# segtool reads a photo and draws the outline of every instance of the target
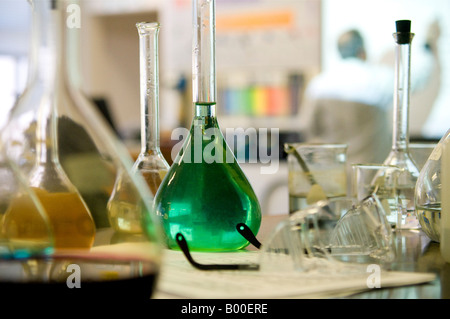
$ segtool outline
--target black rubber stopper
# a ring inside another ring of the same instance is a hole
[[[396,23],[396,30],[397,34],[396,41],[399,44],[406,44],[411,43],[411,21],[409,20],[397,20]]]
[[[397,32],[403,32],[410,33],[411,31],[411,21],[409,20],[399,20],[397,21],[396,22],[396,28]]]

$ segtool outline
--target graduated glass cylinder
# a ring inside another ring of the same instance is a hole
[[[158,191],[155,201],[155,207],[164,227],[167,247],[178,248],[175,237],[178,232],[182,233],[186,239],[191,250],[204,251],[228,251],[242,248],[250,244],[236,230],[237,223],[244,223],[256,234],[260,227],[261,215],[259,202],[251,186],[226,142],[219,127],[216,115],[215,78],[215,1],[207,0],[194,0],[193,5],[194,26],[193,47],[193,104],[195,113],[188,136],[184,136],[183,145]]]

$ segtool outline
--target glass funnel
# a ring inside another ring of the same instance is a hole
[[[168,164],[161,152],[160,148],[159,131],[159,69],[158,46],[158,38],[160,26],[157,22],[151,23],[141,22],[136,24],[139,34],[140,62],[140,66],[141,132],[141,151],[133,166],[133,172],[142,174],[153,195],[155,195],[161,183],[169,168]],[[133,233],[140,231],[140,213],[136,214],[130,209],[130,201],[128,187],[129,181],[126,176],[119,176],[115,184],[115,187],[108,204],[110,208],[109,213],[109,217],[112,225],[118,232]],[[136,204],[131,204],[132,208]]]
[[[394,91],[393,137],[391,150],[384,162],[385,165],[393,165],[403,169],[403,173],[398,176],[397,183],[398,194],[402,204],[403,213],[399,223],[395,223],[397,228],[420,228],[415,212],[414,197],[414,191],[416,182],[419,175],[419,171],[409,152],[409,118],[410,84],[411,52],[411,44],[414,34],[410,32],[412,23],[408,20],[400,20],[396,22],[397,32],[393,34],[395,42],[395,51],[396,55],[395,66],[395,74],[396,74]]]
[[[415,201],[416,209],[421,227],[427,236],[432,240],[436,242],[440,242],[441,204],[442,179],[441,174],[441,161],[444,144],[449,142],[450,129],[442,138],[431,153],[420,173],[415,190]]]
[[[117,139],[105,120],[83,95],[73,81],[77,76],[77,37],[80,15],[80,7],[76,2],[61,0],[32,0],[31,4],[33,12],[32,46],[27,87],[13,108],[1,135],[6,154],[16,165],[46,212],[54,237],[54,251],[50,258],[35,260],[35,264],[46,266],[46,280],[32,283],[38,291],[50,291],[57,295],[68,293],[72,296],[95,296],[102,294],[116,297],[133,295],[146,298],[150,297],[160,266],[159,230],[154,222],[150,204],[153,197],[141,175],[131,173],[132,160],[124,146]],[[141,223],[140,230],[131,236],[122,236],[116,232],[109,221],[107,204],[119,173],[128,178],[128,196],[134,200],[135,214],[139,214]],[[73,269],[78,269],[82,289],[70,290]],[[23,222],[28,222],[28,217],[23,213]],[[6,283],[1,279],[0,286],[4,287]]]
[[[182,233],[188,242],[190,249],[198,251],[223,251],[240,249],[249,244],[236,230],[237,223],[245,223],[256,234],[259,229],[261,221],[260,205],[253,190],[221,132],[216,115],[215,58],[215,0],[194,0],[193,5],[194,26],[193,43],[193,101],[195,113],[189,133],[155,197],[156,212],[162,221],[166,236],[166,242],[169,248],[178,248],[175,238],[177,233]]]

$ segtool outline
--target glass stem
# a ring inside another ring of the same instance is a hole
[[[411,41],[414,34],[411,34],[409,43],[397,43],[395,48],[396,60],[394,96],[393,131],[393,143],[392,147],[395,152],[407,152],[409,143],[409,112],[410,90],[410,73],[411,51]],[[397,34],[394,34],[395,39]]]
[[[215,104],[216,100],[215,56],[215,0],[194,0],[193,11],[193,57],[193,100],[194,104]]]
[[[34,20],[33,31],[39,36],[33,36],[34,41],[38,41],[37,50],[32,53],[31,58],[38,62],[29,65],[36,65],[36,69],[30,68],[28,76],[28,82],[42,87],[44,91],[50,93],[54,87],[65,84],[67,79],[66,64],[66,53],[64,49],[66,40],[64,20],[64,14],[65,10],[62,7],[63,1],[39,0],[32,1]],[[36,130],[36,151],[38,163],[58,163],[57,148],[57,117],[55,96],[49,94],[45,94],[46,102],[47,107],[41,108],[38,114],[38,118]]]
[[[141,154],[149,155],[159,152],[159,123],[158,119],[159,115],[159,72],[158,39],[160,26],[159,23],[142,23],[135,24],[139,31],[140,43],[140,67],[141,71],[140,88],[141,118]]]
[[[58,122],[59,115],[57,109],[61,96],[57,92],[68,88],[69,80],[66,45],[68,29],[65,23],[67,1],[63,0],[32,0],[33,14],[33,37],[37,49],[32,52],[31,59],[36,68],[29,69],[28,82],[30,89],[36,88],[42,94],[42,98],[36,120],[36,164],[30,178],[30,185],[37,187],[42,187],[50,191],[71,188],[71,184],[61,166],[58,149]]]

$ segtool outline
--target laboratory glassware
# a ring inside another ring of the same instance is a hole
[[[27,86],[13,108],[1,133],[1,140],[6,156],[16,165],[45,212],[53,232],[54,243],[53,252],[45,258],[33,258],[33,264],[45,274],[38,280],[30,281],[19,272],[14,272],[15,263],[7,263],[1,270],[7,272],[8,266],[15,275],[0,281],[0,287],[12,295],[16,292],[19,296],[25,289],[34,296],[57,297],[69,295],[73,297],[97,297],[108,296],[116,298],[134,297],[148,299],[151,295],[159,272],[161,251],[160,232],[150,204],[153,197],[141,175],[130,173],[133,162],[127,150],[108,125],[106,121],[82,93],[75,80],[79,79],[77,53],[81,14],[80,6],[76,1],[54,0],[32,0],[31,4],[33,15],[30,62]],[[140,231],[130,236],[120,236],[109,223],[107,203],[119,172],[129,178],[128,197],[135,199],[127,208],[135,214],[139,214],[141,223]],[[16,216],[18,221],[25,223],[31,219],[24,213]],[[69,289],[77,285],[78,280],[82,289]]]
[[[160,25],[158,22],[140,22],[136,24],[139,36],[140,78],[141,144],[141,150],[133,166],[133,173],[142,174],[150,189],[154,196],[169,168],[168,164],[160,150],[159,127],[159,65],[158,40]],[[119,232],[129,233],[140,232],[140,213],[133,216],[133,212],[128,209],[130,205],[128,195],[128,189],[129,179],[125,176],[119,175],[109,202],[109,219],[114,228]],[[131,202],[131,206],[135,205]]]
[[[176,237],[179,232],[183,235],[191,251],[225,251],[236,250],[246,246],[250,243],[237,232],[235,226],[239,223],[245,223],[254,233],[258,232],[261,221],[260,205],[251,185],[245,175],[220,130],[216,113],[215,43],[215,0],[194,0],[193,5],[193,85],[193,102],[195,113],[189,134],[185,139],[182,147],[160,187],[155,198],[155,209],[162,222],[166,237],[167,247],[178,249]]]
[[[410,89],[411,57],[411,43],[415,33],[411,33],[411,21],[407,20],[398,20],[396,23],[396,31],[393,35],[395,42],[395,72],[393,126],[392,148],[383,164],[388,165],[394,165],[404,170],[397,178],[397,189],[402,205],[402,217],[398,218],[399,222],[394,223],[397,228],[403,228],[416,229],[420,227],[415,211],[414,198],[414,191],[416,182],[419,175],[419,171],[409,152],[409,123]]]

